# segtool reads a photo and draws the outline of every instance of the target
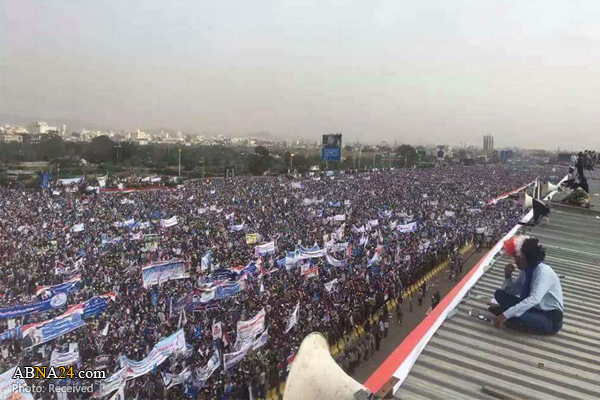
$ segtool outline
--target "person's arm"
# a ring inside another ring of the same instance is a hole
[[[525,274],[521,272],[516,279],[512,277],[513,271],[517,268],[512,264],[507,264],[505,267],[505,280],[502,285],[501,288],[509,294],[517,296],[520,294],[521,288],[524,281]]]
[[[509,319],[514,317],[518,317],[539,303],[547,292],[548,292],[552,284],[552,278],[550,274],[544,274],[539,269],[533,278],[531,285],[531,292],[529,296],[514,306],[505,311],[503,314],[506,319]]]

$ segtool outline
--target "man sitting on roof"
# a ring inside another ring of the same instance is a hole
[[[545,250],[538,239],[528,236],[517,236],[505,241],[504,247],[507,254],[514,257],[517,268],[521,271],[516,280],[511,277],[515,267],[512,263],[505,266],[505,281],[500,289],[495,292],[495,298],[499,306],[490,307],[490,311],[497,315],[494,326],[499,329],[503,325],[509,328],[529,333],[544,335],[556,334],[563,326],[563,309],[564,311],[562,288],[558,277],[551,267],[543,263],[545,256]]]

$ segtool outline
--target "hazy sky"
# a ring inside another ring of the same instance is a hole
[[[457,144],[461,141],[481,146],[483,133],[494,134],[496,146],[512,145],[527,147],[600,147],[600,0],[415,1],[239,0],[140,1],[128,0],[46,1],[0,0],[0,113],[78,119],[123,129],[163,126],[192,132],[218,132],[233,135],[265,130],[277,135],[319,138],[322,133],[343,132],[346,140]]]

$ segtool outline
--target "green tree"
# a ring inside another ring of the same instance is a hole
[[[108,161],[113,161],[113,155],[117,152],[114,148],[115,143],[107,136],[103,135],[95,138],[89,144],[85,153],[85,158],[88,162],[97,163]]]
[[[37,144],[35,150],[36,150],[37,158],[45,161],[49,161],[62,156],[65,155],[65,145],[63,140],[60,136],[56,135],[44,135],[41,140],[39,144]]]
[[[416,150],[412,145],[403,144],[396,148],[396,154],[401,157],[405,160],[405,165],[408,167],[415,165],[418,159]]]
[[[262,146],[256,146],[254,154],[250,155],[248,161],[248,170],[254,175],[262,175],[270,169],[272,164],[272,158],[269,151],[266,147]]]

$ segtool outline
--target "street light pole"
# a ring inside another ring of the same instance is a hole
[[[293,172],[293,159],[294,155],[292,152],[290,155],[290,174],[294,173]]]
[[[181,176],[181,149],[179,149],[179,155],[178,160],[179,158],[178,173],[180,179]]]

